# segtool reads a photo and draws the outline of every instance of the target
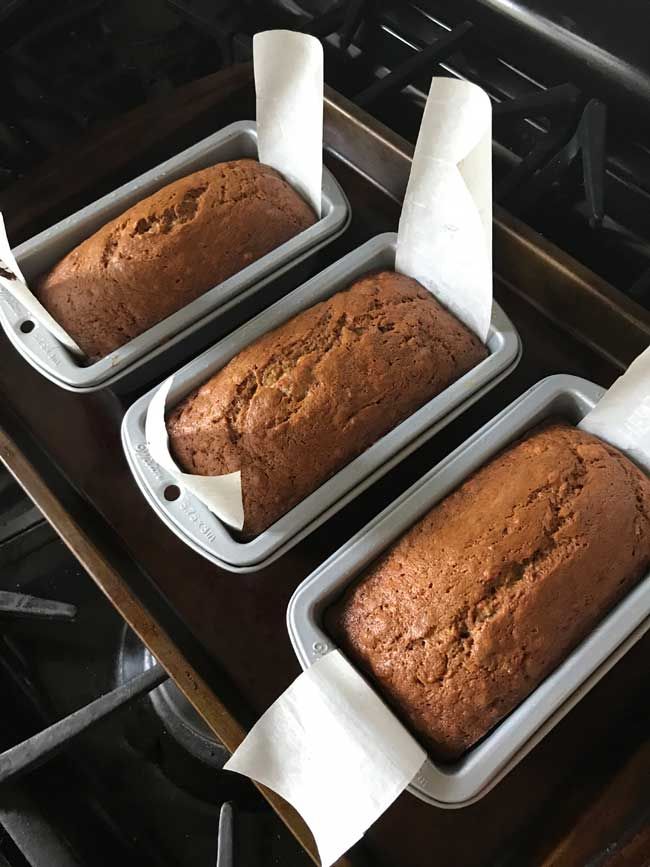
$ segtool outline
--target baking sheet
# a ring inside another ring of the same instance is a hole
[[[221,738],[232,745],[234,720],[243,706],[263,708],[295,675],[295,665],[284,642],[265,638],[282,634],[284,605],[296,583],[320,563],[319,552],[333,550],[349,540],[346,521],[336,520],[316,533],[311,544],[294,549],[268,571],[249,576],[237,598],[237,618],[220,617],[218,631],[209,612],[227,612],[234,598],[231,574],[224,573],[163,530],[164,545],[151,544],[161,528],[134,485],[125,483],[122,467],[118,414],[106,415],[106,394],[89,395],[80,401],[30,371],[5,340],[2,373],[6,423],[15,418],[37,451],[40,480],[66,496],[67,509],[74,509],[66,493],[74,497],[51,461],[103,518],[86,526],[89,537],[75,533],[66,539],[115,604],[132,623]],[[550,251],[524,226],[501,211],[495,230],[500,237],[495,264],[498,273],[520,293],[536,298],[540,285],[556,287],[535,309],[500,283],[527,350],[515,375],[491,393],[441,437],[408,459],[408,473],[426,472],[434,454],[441,454],[443,440],[457,443],[524,389],[545,375],[563,370],[608,381],[616,374],[616,359],[628,359],[647,344],[641,308],[633,317],[612,288],[609,295],[599,294],[598,280],[584,281],[583,272],[561,251]],[[554,789],[559,810],[569,809],[569,798],[562,784],[568,770],[562,762],[545,762],[542,770],[538,758],[523,762],[494,799],[488,797],[471,809],[439,820],[413,798],[403,797],[391,820],[378,823],[367,834],[364,849],[392,864],[429,867],[433,852],[441,863],[452,863],[461,849],[469,861],[479,860],[473,841],[481,838],[483,851],[510,851],[512,825],[494,819],[512,809],[522,827],[536,828],[545,793]],[[382,127],[332,92],[328,98],[328,143],[351,160],[349,194],[360,215],[349,235],[360,242],[385,228],[386,215],[395,209],[384,190],[401,197],[408,172],[410,148],[393,137],[386,141]],[[605,733],[604,724],[590,725],[590,715],[598,712],[598,697],[592,694],[553,735],[552,743],[560,752],[605,768],[606,762],[597,748]],[[598,691],[615,726],[626,722],[623,708],[641,694],[647,669],[642,652],[650,636],[608,674]],[[4,448],[5,458],[54,524],[65,534],[66,526],[52,502],[40,497],[23,465],[23,452]],[[206,685],[191,663],[208,653],[241,685],[236,697],[217,679]],[[607,309],[607,340],[603,343],[602,317],[596,314],[581,319],[570,334],[558,328],[557,321],[565,321],[567,305],[579,310]],[[308,851],[313,852],[312,838],[293,810],[276,801],[274,806]],[[114,551],[120,565],[118,586],[92,559],[98,547],[110,558]],[[366,494],[351,517],[364,523],[377,513],[377,501]],[[398,486],[406,468],[376,485],[377,497],[383,497],[394,482]],[[129,561],[136,560],[150,577],[142,594]],[[630,748],[636,744],[634,731],[622,725],[616,737]],[[93,468],[109,467],[99,485]],[[259,582],[265,581],[265,604],[260,609]],[[163,598],[178,616],[169,622]],[[75,450],[69,451],[69,430],[75,430]],[[256,635],[259,641],[239,640],[240,635]],[[608,350],[600,359],[593,350],[594,346]],[[548,757],[552,745],[548,742],[539,752]],[[124,514],[136,514],[137,521],[124,521]],[[64,408],[66,424],[56,423]],[[639,720],[639,709],[631,709],[632,717]],[[260,640],[268,652],[259,655]],[[110,525],[119,533],[105,535]],[[404,848],[405,834],[412,845]],[[124,549],[133,555],[124,561]]]

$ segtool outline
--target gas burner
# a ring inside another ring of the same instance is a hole
[[[229,752],[216,738],[207,725],[174,683],[170,679],[149,693],[148,700],[155,714],[162,723],[166,732],[187,752],[202,763],[215,770],[220,770],[229,758]],[[117,673],[118,684],[122,684],[156,667],[156,660],[132,630],[125,626],[118,658]]]

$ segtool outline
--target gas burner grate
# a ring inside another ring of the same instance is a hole
[[[650,207],[650,142],[636,142],[630,104],[611,104],[599,94],[599,84],[608,97],[627,68],[624,57],[619,59],[620,75],[613,56],[612,87],[605,86],[600,65],[591,82],[556,79],[576,69],[575,64],[548,64],[545,52],[523,30],[515,42],[496,14],[490,18],[480,3],[433,0],[405,3],[376,0],[352,0],[348,3],[270,0],[256,6],[256,16],[246,3],[248,34],[271,25],[311,31],[322,39],[327,53],[326,72],[330,84],[410,140],[415,141],[429,80],[432,74],[452,75],[474,81],[485,88],[494,102],[495,199],[630,296],[650,306],[650,234],[647,217]],[[206,3],[183,0],[175,5],[192,6],[195,26],[205,24],[196,8]],[[562,36],[547,28],[549,51]],[[250,43],[239,33],[233,38],[250,53]],[[520,9],[515,1],[513,16]],[[528,20],[536,14],[527,10]]]
[[[111,120],[135,105],[230,63],[250,57],[252,34],[267,27],[286,27],[315,33],[324,43],[328,83],[414,142],[431,74],[455,75],[484,86],[495,106],[494,135],[495,199],[631,297],[650,307],[650,124],[641,122],[650,108],[639,58],[622,56],[627,44],[636,45],[631,20],[628,41],[618,39],[619,56],[589,42],[586,24],[581,42],[578,21],[570,32],[550,23],[532,4],[437,0],[242,0],[149,0],[144,4],[98,0],[64,0],[54,13],[43,0],[14,0],[3,20],[5,78],[9,85],[8,107],[0,126],[0,186],[10,184],[93,125]],[[592,10],[601,30],[606,10]],[[637,2],[640,32],[645,24],[641,4]],[[609,29],[622,30],[618,18]]]
[[[380,13],[376,4],[358,2],[353,40],[348,44],[335,34],[327,40],[330,52],[345,51],[348,65],[356,66],[357,79],[371,73],[376,80],[359,92],[345,85],[352,77],[347,69],[339,86],[347,95],[411,140],[415,140],[430,75],[450,74],[480,83],[489,93],[494,104],[495,199],[621,289],[641,301],[649,300],[640,278],[650,266],[650,238],[647,215],[650,204],[650,162],[643,148],[629,143],[624,126],[603,100],[585,93],[574,84],[546,82],[502,59],[498,50],[487,41],[486,29],[471,22],[441,19],[413,4],[382,4]],[[633,167],[617,154],[624,145],[638,157]],[[442,4],[451,17],[452,4]],[[463,4],[464,15],[472,4]]]

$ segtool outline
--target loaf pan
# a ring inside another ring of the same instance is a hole
[[[165,499],[165,491],[173,480],[149,457],[144,436],[145,417],[155,388],[135,402],[125,416],[122,428],[123,445],[133,473],[145,497],[164,522],[187,544],[216,564],[232,571],[252,571],[266,566],[289,549],[470,405],[514,368],[520,357],[520,342],[513,325],[495,303],[488,340],[489,356],[473,369],[429,402],[347,465],[265,531],[251,541],[241,542],[198,500],[186,493],[172,503]],[[307,282],[181,369],[175,376],[168,405],[172,406],[225,365],[237,353],[266,332],[280,325],[303,310],[347,287],[358,277],[377,269],[394,268],[396,235],[389,232],[372,239]]]
[[[318,222],[232,276],[142,334],[98,361],[87,365],[80,364],[46,329],[31,320],[25,308],[6,290],[0,291],[0,321],[8,337],[23,357],[49,379],[68,390],[86,392],[112,385],[136,369],[165,353],[199,327],[217,319],[234,306],[245,292],[248,297],[284,270],[310,255],[342,233],[351,219],[349,205],[341,188],[331,173],[323,167],[322,216]],[[142,199],[181,177],[219,162],[248,157],[257,157],[257,133],[254,121],[236,122],[208,137],[25,242],[13,251],[28,283],[47,270],[73,248],[105,224]]]
[[[543,380],[511,404],[405,492],[307,578],[296,590],[287,609],[288,632],[302,668],[307,668],[317,659],[337,647],[323,627],[323,612],[377,556],[481,465],[533,426],[550,416],[561,416],[576,425],[601,397],[604,389],[574,376],[556,375]],[[569,711],[650,627],[650,576],[646,577],[615,607],[595,629],[543,683],[479,743],[455,764],[439,764],[429,759],[408,790],[427,803],[445,808],[457,808],[476,802],[495,786]]]

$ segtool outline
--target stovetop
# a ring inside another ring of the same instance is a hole
[[[484,86],[494,102],[495,199],[628,295],[650,307],[650,65],[647,42],[650,8],[644,0],[624,0],[616,4],[528,0],[286,0],[150,0],[137,4],[99,0],[62,0],[54,7],[43,0],[13,0],[0,4],[3,33],[3,69],[8,95],[0,124],[0,188],[7,187],[92,127],[108,123],[134,106],[250,55],[251,34],[267,27],[283,26],[315,32],[326,46],[326,80],[407,138],[415,139],[431,74],[463,76]]]
[[[304,867],[309,861],[249,781],[219,769],[227,756],[218,743],[213,743],[210,757],[188,750],[154,708],[174,687],[169,683],[86,731],[40,767],[0,785],[0,864],[24,867],[66,867],[70,865],[180,867],[212,867],[216,862],[219,813],[224,802],[233,804],[236,835],[234,867],[265,867],[272,864]],[[76,561],[5,474],[0,503],[7,508],[2,522],[7,527],[24,527],[0,544],[0,589],[76,605],[75,621],[30,619],[1,615],[0,660],[0,753],[85,705],[139,673],[148,654]],[[29,515],[32,523],[26,530],[20,515]],[[203,725],[197,716],[189,721],[200,729]]]

